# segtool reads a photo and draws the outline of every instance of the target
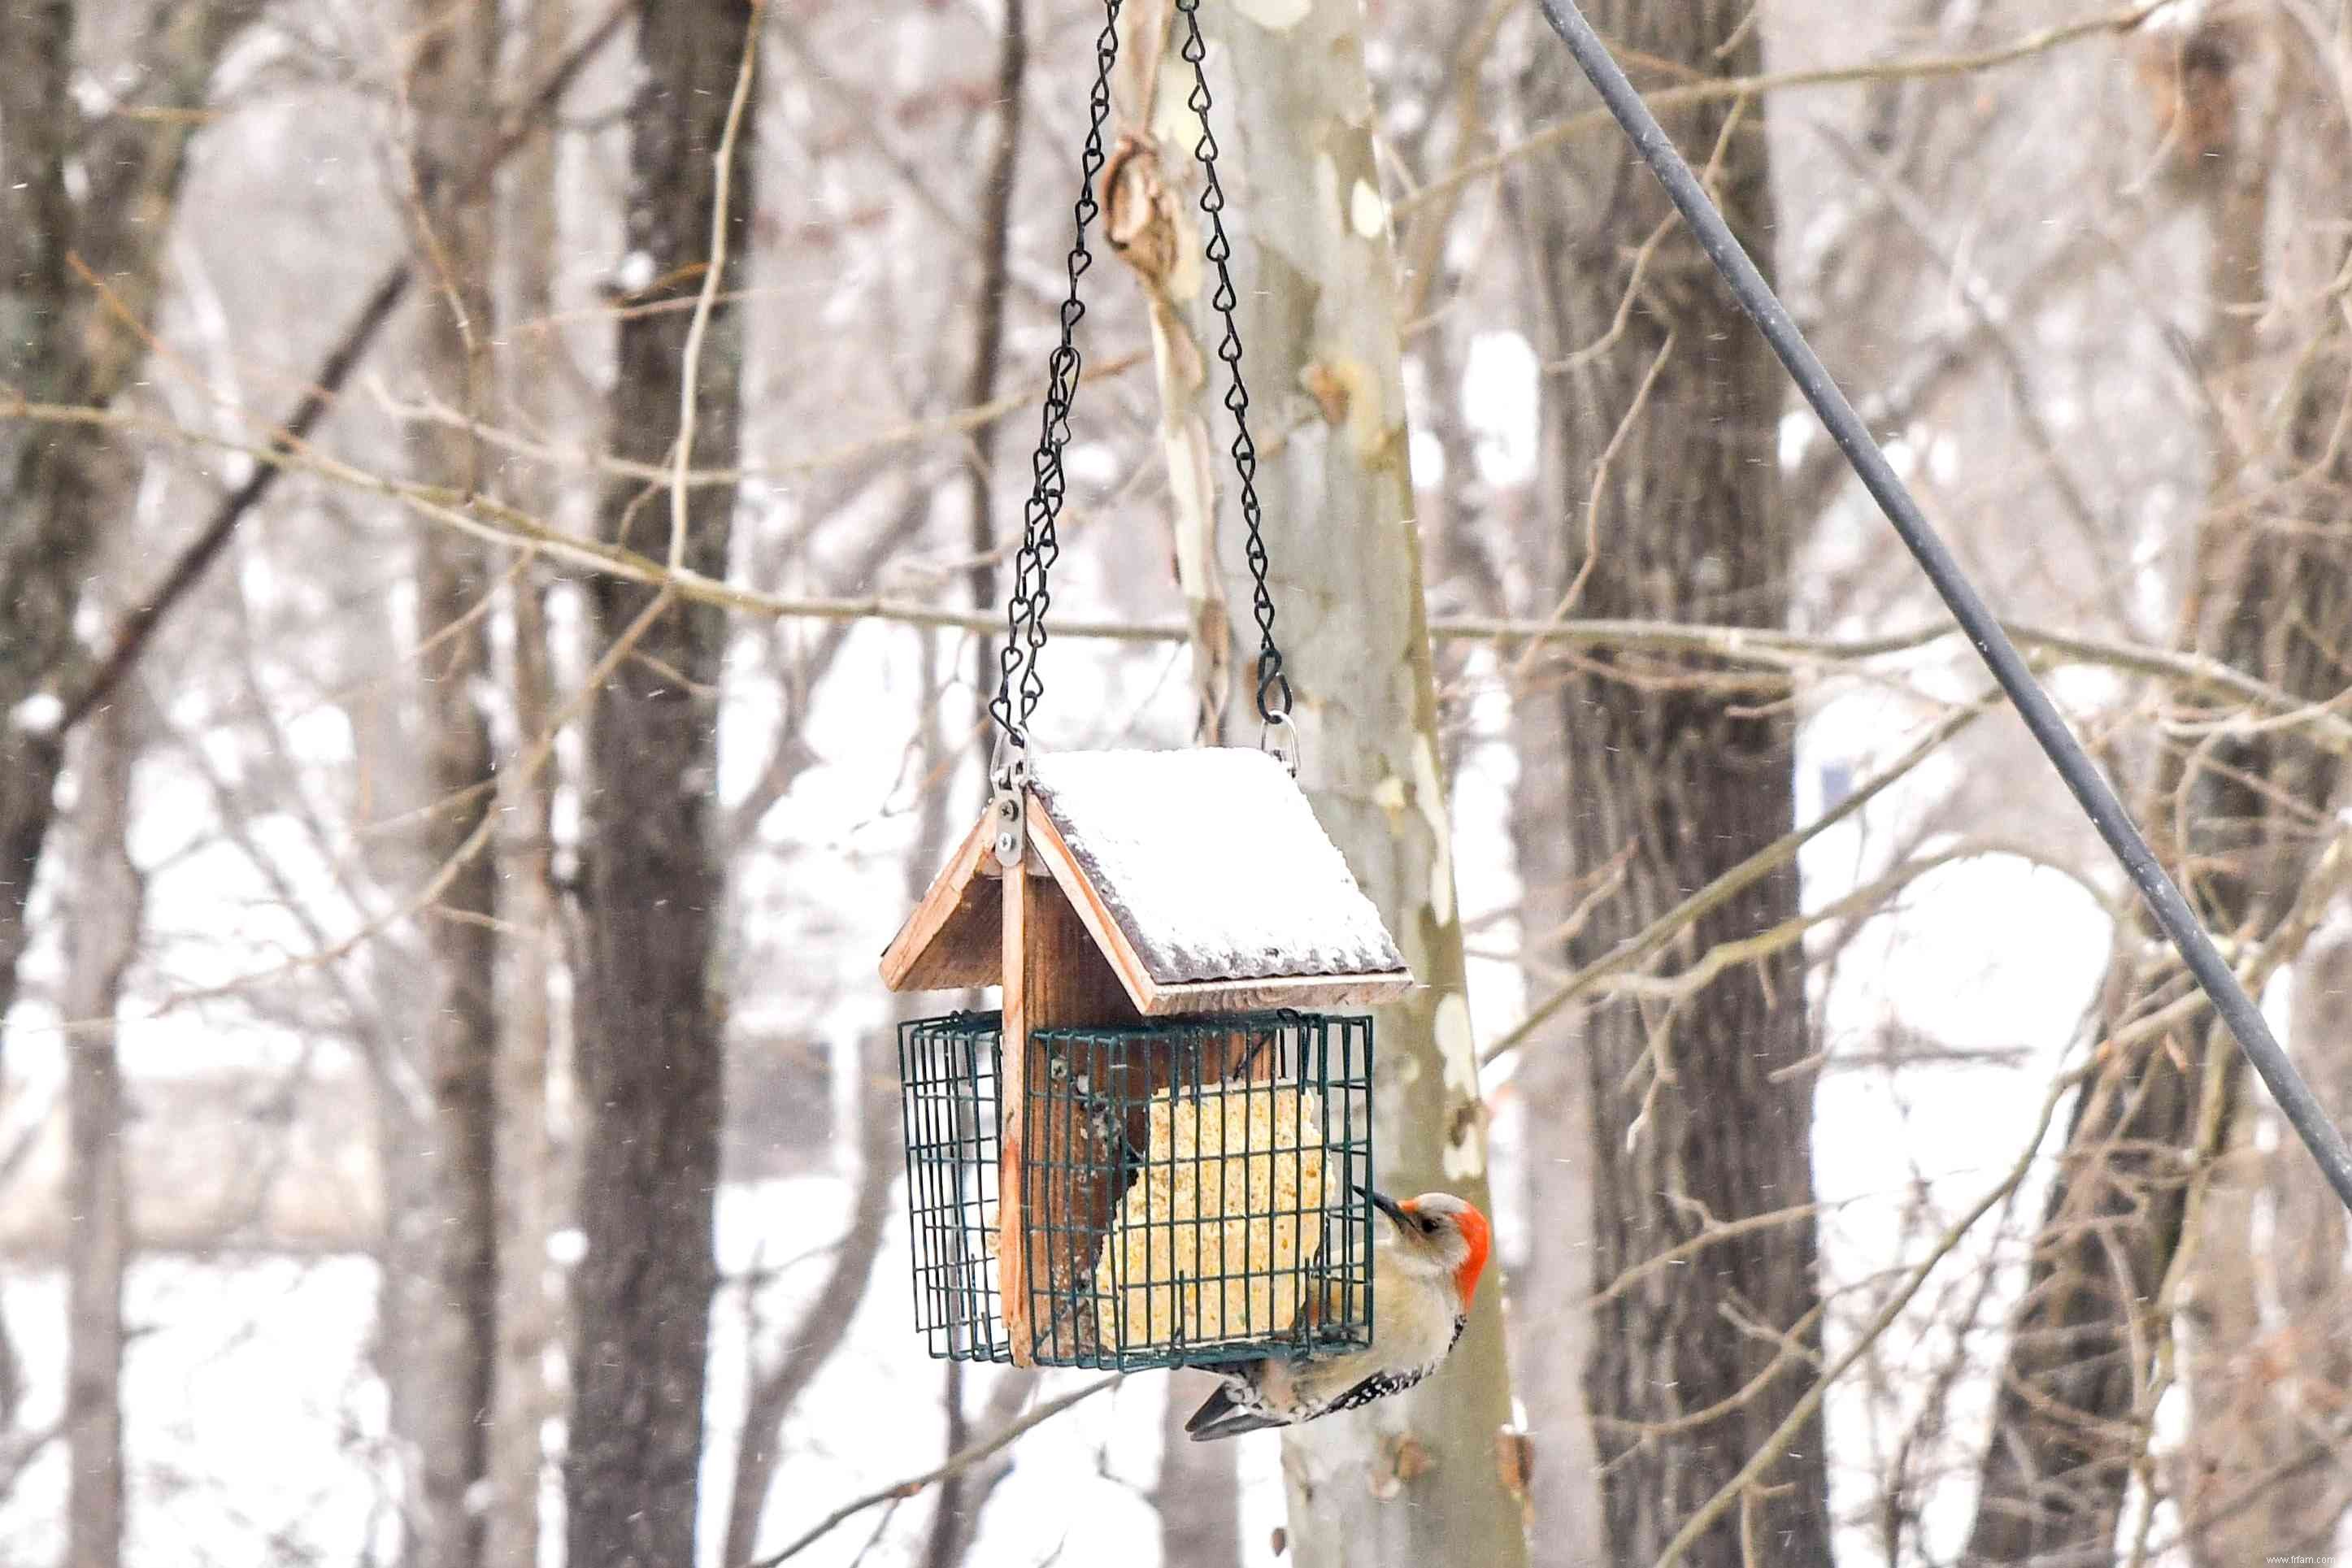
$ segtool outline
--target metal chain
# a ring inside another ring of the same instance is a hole
[[[1261,633],[1255,695],[1260,717],[1271,727],[1286,727],[1294,698],[1275,634],[1275,608],[1267,579],[1269,560],[1262,532],[1262,510],[1255,486],[1257,455],[1248,424],[1250,401],[1242,371],[1243,346],[1234,318],[1238,298],[1228,266],[1232,248],[1221,217],[1226,203],[1217,168],[1218,146],[1209,119],[1213,103],[1204,66],[1206,50],[1198,18],[1199,0],[1175,0],[1188,29],[1180,54],[1193,68],[1194,84],[1187,103],[1200,120],[1201,135],[1194,151],[1205,178],[1199,204],[1210,229],[1204,253],[1216,272],[1212,304],[1222,319],[1224,331],[1217,353],[1229,370],[1232,383],[1223,402],[1234,417],[1236,433],[1231,450],[1240,484],[1239,501],[1247,529],[1245,555],[1253,575],[1255,616]]]
[[[1083,358],[1076,343],[1076,329],[1086,313],[1079,281],[1093,264],[1086,235],[1099,210],[1096,185],[1105,163],[1104,134],[1111,105],[1110,79],[1118,52],[1118,25],[1124,0],[1105,0],[1105,23],[1096,43],[1097,68],[1090,99],[1090,121],[1083,153],[1079,193],[1074,209],[1074,242],[1067,259],[1068,291],[1060,310],[1060,344],[1051,352],[1039,441],[1033,460],[1033,490],[1024,510],[1023,541],[1014,559],[1013,585],[1007,606],[1007,635],[1000,654],[1000,685],[989,710],[1012,747],[1026,750],[1028,724],[1043,691],[1038,659],[1046,640],[1045,617],[1050,602],[1048,574],[1060,551],[1055,529],[1066,490],[1063,455],[1070,435],[1070,416],[1080,379]]]
[[[1028,745],[1028,725],[1044,690],[1039,664],[1050,601],[1049,571],[1060,553],[1056,528],[1067,488],[1063,459],[1082,366],[1075,331],[1086,313],[1079,281],[1093,264],[1086,235],[1099,210],[1097,185],[1105,163],[1104,135],[1111,105],[1110,80],[1118,55],[1118,25],[1124,0],[1105,0],[1105,23],[1096,43],[1097,64],[1067,272],[1068,290],[1060,312],[1061,340],[1048,359],[1048,381],[1028,503],[1007,606],[1007,635],[1000,654],[1000,683],[989,709],[1002,734],[992,771],[1004,785]],[[1234,417],[1236,434],[1231,447],[1247,533],[1245,554],[1254,579],[1254,612],[1261,635],[1255,682],[1255,704],[1278,749],[1295,763],[1295,745],[1288,728],[1293,695],[1276,640],[1261,503],[1256,490],[1257,454],[1248,425],[1250,400],[1242,371],[1243,347],[1235,318],[1238,298],[1229,267],[1232,247],[1222,219],[1226,200],[1216,165],[1218,147],[1208,120],[1213,102],[1204,68],[1206,48],[1198,20],[1198,0],[1175,0],[1188,28],[1180,54],[1193,68],[1194,84],[1187,102],[1202,127],[1195,152],[1205,179],[1199,204],[1209,227],[1203,253],[1216,274],[1212,301],[1224,329],[1217,350],[1232,379],[1223,404]]]

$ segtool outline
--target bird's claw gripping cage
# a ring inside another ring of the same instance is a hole
[[[1032,1030],[1015,1117],[1028,1152],[1017,1176],[1003,1176],[1005,1043],[1001,1013],[961,1013],[902,1025],[900,1048],[918,1322],[935,1356],[1009,1362],[1017,1331],[1035,1364],[1140,1370],[1277,1354],[1297,1357],[1360,1349],[1370,1342],[1371,1290],[1370,1019],[1281,1010],[1124,1027]],[[1015,1182],[1013,1226],[1006,1228],[1005,1181]]]
[[[1404,960],[1285,766],[1265,752],[1234,748],[1161,754],[1114,752],[1043,757],[1006,790],[1021,828],[1012,862],[999,856],[1005,807],[993,802],[883,956],[882,975],[898,990],[1003,987],[1002,1012],[957,1014],[904,1025],[900,1039],[918,1311],[935,1354],[964,1359],[1131,1369],[1340,1350],[1369,1343],[1371,1320],[1372,1020],[1318,1010],[1394,1001],[1414,987]]]

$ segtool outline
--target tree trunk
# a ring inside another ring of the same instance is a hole
[[[11,422],[0,425],[0,1024],[16,1000],[17,966],[26,946],[25,913],[54,811],[52,796],[62,757],[54,730],[77,647],[71,623],[94,543],[85,469],[97,438],[78,431]],[[75,246],[75,214],[67,188],[68,164],[78,151],[79,115],[71,95],[76,6],[68,0],[41,0],[17,8],[0,37],[0,378],[31,400],[71,402],[85,396],[67,256]]]
[[[71,0],[26,0],[0,30],[0,382],[29,401],[108,406],[144,364],[146,340],[110,313],[92,310],[89,290],[72,277],[71,256],[102,277],[122,317],[134,321],[151,318],[192,136],[206,100],[215,65],[261,10],[262,0],[226,0],[159,7],[134,47],[150,114],[85,121],[73,95],[78,5]],[[105,517],[94,497],[112,441],[100,427],[0,421],[0,1021],[13,1007],[26,935],[24,917],[49,825],[61,751],[54,727],[82,672],[72,621]],[[90,187],[79,205],[68,186],[75,164]]]
[[[498,1338],[496,861],[478,849],[457,872],[425,923],[434,986],[425,1044],[431,1094],[430,1256],[434,1286],[425,1302],[425,1402],[420,1411],[421,1568],[472,1568],[482,1561],[484,1514],[476,1490],[486,1479]],[[436,399],[478,417],[487,413],[488,339],[492,330],[490,203],[487,188],[460,198],[463,174],[486,132],[499,43],[497,6],[478,4],[450,14],[443,0],[416,0],[417,48],[409,82],[419,273],[437,283],[424,303],[419,361]],[[416,611],[425,768],[433,802],[425,833],[426,858],[436,868],[458,854],[496,804],[491,740],[481,689],[490,677],[489,574],[482,545],[430,526],[418,533]],[[479,450],[466,432],[428,423],[411,434],[412,466],[422,482],[470,492],[481,484]]]
[[[2198,1223],[2194,1270],[2182,1312],[2189,1331],[2182,1359],[2191,1413],[2173,1489],[2195,1568],[2224,1568],[2300,1553],[2324,1561],[2346,1518],[2348,1500],[2325,1417],[2352,1382],[2352,1289],[2346,1281],[2347,1230],[2345,1210],[2313,1172],[2302,1145],[2270,1109],[2250,1105],[2228,1161],[2216,1174]],[[2312,1086],[2341,1124],[2352,1114],[2352,1063],[2342,1050],[2347,995],[2352,995],[2352,943],[2338,938],[2305,955],[2295,970],[2290,1038]],[[2276,1135],[2265,1152],[2252,1133],[2260,1121],[2272,1122]],[[2266,1199],[2272,1218],[2267,1238],[2256,1227]]]
[[[539,1562],[541,1489],[545,1456],[542,1427],[558,1408],[544,1367],[558,1328],[546,1249],[554,1227],[554,1151],[550,1124],[551,1066],[555,1033],[551,983],[562,928],[551,866],[552,793],[546,770],[526,779],[519,768],[500,773],[499,804],[507,816],[498,850],[500,898],[506,932],[499,1058],[494,1086],[497,1234],[496,1345],[487,1460],[489,1494],[485,1527],[485,1561],[495,1568]],[[509,681],[520,745],[531,745],[552,722],[545,624],[535,583],[517,582],[512,589],[513,663]]]
[[[1523,1044],[1513,1084],[1522,1107],[1526,1213],[1538,1218],[1525,1261],[1509,1278],[1511,1341],[1532,1457],[1530,1557],[1535,1568],[1585,1568],[1608,1560],[1602,1547],[1596,1443],[1580,1372],[1592,1352],[1594,1197],[1589,1142],[1592,1103],[1580,1030],[1571,1019],[1556,1019]],[[1512,733],[1521,775],[1510,796],[1509,826],[1522,886],[1519,924],[1530,961],[1526,967],[1528,996],[1539,996],[1558,982],[1559,933],[1571,914],[1571,870],[1559,825],[1569,816],[1561,771],[1550,760],[1564,754],[1560,716],[1548,679],[1538,678],[1536,689],[1515,697]],[[1555,573],[1536,574],[1552,602],[1566,580]]]
[[[1382,1186],[1403,1195],[1443,1186],[1489,1210],[1484,1114],[1469,1013],[1408,454],[1391,238],[1373,150],[1360,0],[1314,0],[1287,7],[1202,5],[1228,214],[1279,634],[1297,695],[1306,784],[1318,813],[1382,913],[1425,989],[1380,1014],[1374,1122]],[[1507,1480],[1497,1440],[1511,1410],[1497,1289],[1488,1286],[1444,1371],[1413,1392],[1285,1435],[1290,1551],[1305,1568],[1459,1563],[1508,1568],[1526,1562],[1521,1499]],[[1219,451],[1231,440],[1216,321],[1201,267],[1183,261],[1170,268],[1164,396],[1185,391]],[[1149,117],[1162,179],[1197,193],[1191,71],[1170,45]],[[1250,598],[1241,559],[1245,533],[1229,469],[1220,459],[1208,476],[1223,488],[1219,551],[1234,603]],[[1186,202],[1173,241],[1197,256],[1200,222]],[[1238,715],[1231,739],[1249,743],[1255,723]],[[1244,643],[1234,667],[1254,669],[1255,649]]]
[[[82,850],[68,943],[62,1008],[79,1028],[68,1038],[67,1203],[69,1342],[65,1421],[68,1472],[67,1568],[119,1568],[125,1519],[125,1462],[121,1388],[124,1339],[123,1295],[131,1236],[122,1142],[123,1107],[114,1027],[123,978],[137,951],[144,887],[125,847],[135,746],[126,715],[119,703],[100,712],[88,728],[80,757],[77,834]]]
[[[1236,1447],[1232,1442],[1197,1443],[1184,1434],[1184,1423],[1205,1395],[1191,1379],[1171,1378],[1161,1426],[1161,1463],[1152,1499],[1160,1518],[1160,1568],[1235,1568],[1242,1562]]]
[[[2143,1396],[2170,1329],[2168,1285],[2182,1244],[2191,1185],[2225,1149],[2242,1061],[2201,1011],[2151,1038],[2106,1051],[2078,1099],[2006,1351],[1969,1546],[1972,1562],[2013,1563],[2113,1552],[2128,1486],[2154,1417]],[[2283,234],[2266,222],[2276,177],[2273,129],[2303,122],[2329,140],[2342,135],[2324,108],[2306,101],[2265,128],[2252,51],[2227,50],[2241,73],[2219,96],[2246,116],[2220,144],[2196,148],[2188,178],[2206,182],[2214,245],[2209,267],[2211,332],[2203,359],[2216,414],[2208,433],[2214,483],[2186,589],[2183,640],[2193,650],[2315,703],[2345,689],[2352,632],[2352,552],[2345,543],[2347,461],[2338,448],[2352,340],[2334,310],[2280,309],[2290,336],[2274,360],[2256,339],[2262,307],[2315,297],[2289,265],[2315,235],[2329,247],[2319,275],[2332,277],[2344,259],[2340,226],[2348,204],[2339,151],[2315,161],[2287,203],[2300,225]],[[2322,846],[2331,836],[2341,759],[2291,730],[2218,737],[2161,758],[2150,820],[2185,826],[2187,841],[2163,846],[2209,927],[2260,941],[2292,908]],[[2177,968],[2152,961],[2111,987],[2103,1029],[2108,1038],[2174,994]],[[2290,369],[2284,398],[2254,387],[2275,365]],[[2221,1073],[2208,1076],[2207,1050],[2230,1051]],[[2200,1125],[2219,1127],[2221,1142],[2201,1146]],[[2209,1115],[2208,1086],[2229,1097]],[[2241,462],[2255,432],[2257,461]],[[2209,25],[2237,25],[2217,8]]]
[[[677,603],[660,613],[594,695],[582,821],[586,891],[575,1040],[587,1130],[579,1204],[587,1252],[574,1271],[573,1411],[565,1468],[570,1568],[667,1568],[693,1561],[722,1094],[723,1003],[712,986],[723,881],[713,841],[716,701],[726,630],[719,610]],[[711,249],[717,156],[753,8],[742,0],[644,0],[637,16],[641,78],[632,105],[626,245],[650,261],[654,299],[692,298]],[[732,158],[726,224],[731,256],[700,349],[695,465],[720,467],[737,461],[743,325],[730,297],[748,275],[754,110],[747,104]],[[661,463],[677,437],[688,311],[635,312],[621,324],[611,412],[611,449],[637,461]],[[609,484],[601,502],[600,537],[664,557],[670,511],[633,481]],[[714,578],[726,574],[735,489],[707,485],[691,492],[683,565]],[[602,576],[589,589],[590,621],[602,648],[622,636],[650,606],[652,590]]]
[[[487,1464],[489,1491],[484,1534],[486,1561],[495,1568],[529,1568],[539,1562],[544,1425],[558,1409],[544,1367],[558,1330],[546,1246],[555,1224],[554,1158],[550,1113],[555,1030],[551,986],[562,931],[551,870],[554,770],[506,768],[499,774],[499,805],[505,817],[497,849],[503,921],[499,1046],[494,1093],[497,1110],[498,1334]],[[517,152],[497,245],[510,278],[509,308],[516,324],[542,324],[552,319],[559,256],[557,138],[551,125]],[[534,746],[553,722],[548,635],[539,583],[525,577],[509,586],[511,651],[508,677],[517,747]],[[508,398],[520,428],[551,434],[577,413],[560,395],[562,339],[542,326],[511,340]],[[520,57],[535,63],[561,57],[569,33],[570,0],[532,0],[521,35]],[[551,476],[522,469],[509,477],[516,502],[531,515],[553,519],[560,510],[561,488]],[[532,72],[513,68],[508,77],[525,80]]]
[[[969,410],[990,403],[996,396],[1011,278],[1012,216],[1021,145],[1028,65],[1027,0],[1003,0],[995,84],[997,104],[991,152],[982,168],[978,200],[981,211],[981,265],[971,359],[967,366],[961,406]],[[997,609],[996,535],[993,498],[1000,421],[992,419],[973,429],[965,489],[971,557],[969,581],[974,609],[985,614]],[[974,700],[983,705],[993,692],[998,673],[994,640],[985,634],[973,639]]]
[[[0,383],[27,401],[109,406],[145,361],[145,339],[108,314],[93,312],[68,262],[74,256],[100,277],[127,320],[151,318],[192,136],[206,100],[215,64],[259,12],[261,0],[223,0],[156,8],[135,47],[151,116],[115,116],[86,123],[73,93],[78,12],[74,0],[26,0],[0,28]],[[73,627],[86,576],[107,528],[104,470],[120,451],[101,427],[0,420],[0,1051],[17,993],[18,967],[26,945],[26,915],[51,822],[63,746],[58,727],[87,663]],[[0,1430],[13,1420],[18,1386],[14,1352],[0,1322]],[[69,171],[89,182],[79,206],[69,188]]]
[[[1637,261],[1672,210],[1622,138],[1596,137],[1520,165],[1513,192],[1540,302],[1548,478],[1566,541],[1557,614],[1784,626],[1795,534],[1780,498],[1775,441],[1784,393],[1778,367],[1678,224]],[[1596,1288],[1726,1221],[1811,1204],[1811,1079],[1802,951],[1793,944],[1654,1008],[1605,1004],[1583,1021]],[[1647,1562],[1733,1477],[1802,1394],[1822,1345],[1814,1221],[1809,1217],[1708,1246],[1691,1266],[1654,1271],[1599,1306],[1584,1374],[1600,1456],[1606,1561]],[[1570,871],[1586,877],[1626,855],[1622,884],[1564,946],[1571,968],[1596,960],[1721,873],[1792,830],[1793,718],[1696,680],[1663,687],[1610,676],[1604,658],[1563,675]],[[1587,14],[1635,62],[1671,62],[1677,78],[1745,76],[1761,69],[1760,47],[1747,0],[1667,5],[1599,0]],[[1827,1563],[1831,1548],[1822,1425],[1816,1416],[1766,1474],[1765,1490],[1702,1538],[1685,1562],[1740,1564],[1743,1528],[1769,1545],[1770,1561]],[[1776,226],[1759,109],[1726,103],[1669,118],[1670,129],[1696,164],[1717,158],[1712,185],[1729,219],[1769,272]],[[1796,916],[1800,885],[1791,863],[1707,916],[1679,950],[1692,956]],[[1547,58],[1523,83],[1526,118],[1541,123],[1590,108],[1582,83]],[[1558,1248],[1570,1238],[1545,1216],[1533,1244]],[[1576,1154],[1536,1139],[1536,1166]]]
[[[865,1301],[887,1237],[897,1176],[905,1160],[897,1093],[894,1035],[876,1030],[864,1038],[857,1055],[857,1184],[846,1231],[825,1279],[774,1359],[758,1367],[748,1396],[721,1559],[730,1568],[751,1560],[778,1469],[783,1425],[810,1385],[846,1341],[856,1312]],[[945,834],[922,833],[935,852],[910,860],[910,865],[934,866],[948,849]],[[926,820],[933,810],[929,801],[945,797],[936,789],[926,796]],[[929,880],[926,876],[911,895],[918,901]],[[942,1490],[943,1504],[953,1495]]]

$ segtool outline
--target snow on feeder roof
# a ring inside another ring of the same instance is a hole
[[[1402,956],[1287,769],[1273,756],[1251,748],[1211,748],[1171,752],[1109,751],[1043,755],[1032,766],[1025,803],[1029,876],[1052,880],[1140,1018],[1261,1008],[1377,1004],[1399,998],[1415,984]],[[894,990],[947,989],[999,984],[1018,955],[1003,915],[1003,871],[993,853],[993,818],[983,818],[940,873],[883,956],[882,976]]]

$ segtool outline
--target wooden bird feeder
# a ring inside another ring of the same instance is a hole
[[[1002,1013],[961,1013],[906,1025],[900,1036],[919,1315],[935,1354],[1034,1364],[1139,1367],[1361,1346],[1370,1332],[1371,1019],[1318,1011],[1394,1001],[1415,985],[1403,957],[1283,763],[1258,750],[1209,749],[1161,754],[1121,751],[1046,755],[962,842],[883,956],[881,976],[897,991],[1003,987]]]

